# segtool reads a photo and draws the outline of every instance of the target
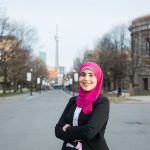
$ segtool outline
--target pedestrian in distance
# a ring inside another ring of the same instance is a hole
[[[109,150],[104,135],[108,120],[109,116],[109,100],[101,94],[101,90],[103,82],[103,73],[99,65],[93,62],[84,62],[80,67],[78,72],[79,76],[79,80],[78,95],[74,97],[70,98],[70,99],[67,105],[58,122],[55,127],[55,133],[56,137],[64,141],[63,145],[61,150]]]
[[[122,95],[122,93],[121,86],[118,86],[117,98],[118,97]]]

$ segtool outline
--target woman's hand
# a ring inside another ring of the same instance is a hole
[[[77,146],[75,148],[78,150],[82,150],[82,143],[78,141]]]
[[[65,124],[63,127],[63,131],[66,132],[66,129],[71,126],[69,125],[71,124]]]

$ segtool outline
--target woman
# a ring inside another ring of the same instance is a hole
[[[62,148],[62,150],[109,150],[109,149],[105,140],[104,136],[105,130],[109,116],[109,102],[107,98],[102,96],[100,92],[101,90],[103,79],[103,73],[101,69],[96,63],[92,62],[85,62],[80,66],[79,71],[79,91],[78,96],[74,97],[71,98],[68,103],[58,123],[55,128],[55,133],[56,137],[64,141]]]

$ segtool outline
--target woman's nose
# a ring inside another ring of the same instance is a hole
[[[89,78],[89,76],[87,74],[85,77],[85,80],[88,80]]]

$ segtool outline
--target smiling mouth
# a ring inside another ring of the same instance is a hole
[[[89,86],[91,84],[89,83],[83,83],[84,86]]]

